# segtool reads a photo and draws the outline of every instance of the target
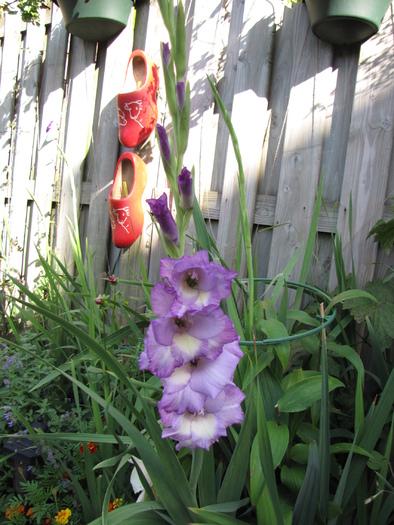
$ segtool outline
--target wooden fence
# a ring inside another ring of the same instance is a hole
[[[359,286],[374,276],[384,276],[394,261],[366,236],[378,218],[391,218],[390,198],[394,191],[393,124],[394,109],[393,9],[389,8],[379,33],[361,46],[335,47],[316,39],[310,30],[306,8],[302,3],[288,10],[280,0],[186,0],[188,55],[188,79],[191,85],[191,127],[185,165],[195,168],[195,188],[204,216],[224,258],[231,267],[235,264],[238,203],[236,162],[226,127],[217,112],[207,78],[213,79],[233,120],[243,156],[251,228],[259,275],[272,277],[281,272],[307,238],[320,177],[324,171],[323,197],[328,211],[320,214],[315,258],[310,271],[310,280],[330,290],[337,284],[333,262],[331,234],[341,235],[345,265],[350,272],[352,253]],[[83,249],[87,241],[93,253],[94,274],[100,284],[109,272],[129,280],[141,275],[139,254],[152,281],[157,280],[162,249],[146,208],[144,231],[138,242],[125,251],[112,246],[107,199],[117,159],[124,150],[118,140],[116,96],[123,82],[127,62],[132,49],[144,49],[161,68],[160,41],[168,42],[156,0],[140,1],[136,10],[132,10],[128,27],[114,40],[96,45],[68,35],[57,6],[43,13],[40,26],[24,25],[18,15],[6,15],[1,31],[0,134],[0,207],[3,218],[1,270],[18,275],[32,288],[39,277],[36,247],[43,253],[50,244],[72,272],[73,264],[69,224],[78,224]],[[167,186],[154,134],[143,146],[135,150],[147,163],[149,178],[144,197],[159,195]],[[158,97],[161,124],[168,124],[163,77]],[[353,202],[352,244],[349,231],[349,202]],[[298,262],[290,276],[296,281],[301,267]],[[136,293],[133,287],[124,290],[129,294]]]

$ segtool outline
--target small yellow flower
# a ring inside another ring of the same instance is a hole
[[[55,522],[60,523],[58,524],[64,525],[68,524],[68,520],[71,515],[71,510],[67,508],[67,509],[59,511],[57,515],[55,517]]]

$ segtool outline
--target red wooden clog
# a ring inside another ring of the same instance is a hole
[[[142,159],[134,153],[127,152],[122,154],[117,163],[115,171],[114,180],[109,195],[109,209],[113,244],[119,248],[129,248],[141,234],[144,221],[144,217],[141,199],[147,182],[147,170],[146,165]]]
[[[135,50],[130,56],[126,72],[124,85],[117,97],[118,120],[119,130],[119,140],[125,147],[132,148],[142,143],[148,138],[155,128],[158,116],[158,110],[156,98],[156,94],[159,84],[158,69],[155,63],[142,50]]]

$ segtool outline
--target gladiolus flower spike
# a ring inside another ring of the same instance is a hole
[[[186,447],[192,449],[199,447],[207,449],[222,436],[226,436],[226,429],[231,425],[241,423],[243,418],[241,404],[245,397],[243,393],[233,382],[234,372],[243,354],[239,346],[239,338],[229,317],[225,315],[220,307],[220,301],[228,297],[231,291],[231,281],[238,274],[210,261],[207,252],[201,251],[192,256],[186,255],[177,260],[168,258],[162,260],[160,273],[164,281],[156,284],[152,291],[152,309],[157,318],[151,321],[145,340],[145,348],[139,359],[140,369],[149,371],[162,379],[163,394],[158,406],[164,428],[162,438],[168,437],[178,442],[176,448]]]

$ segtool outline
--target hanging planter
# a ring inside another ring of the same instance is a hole
[[[305,0],[313,33],[319,38],[336,45],[349,45],[365,41],[378,32],[383,18],[391,3],[391,0]]]
[[[84,40],[96,42],[108,40],[118,34],[126,27],[133,2],[132,0],[54,0],[56,4],[60,7],[66,29],[72,34]]]

